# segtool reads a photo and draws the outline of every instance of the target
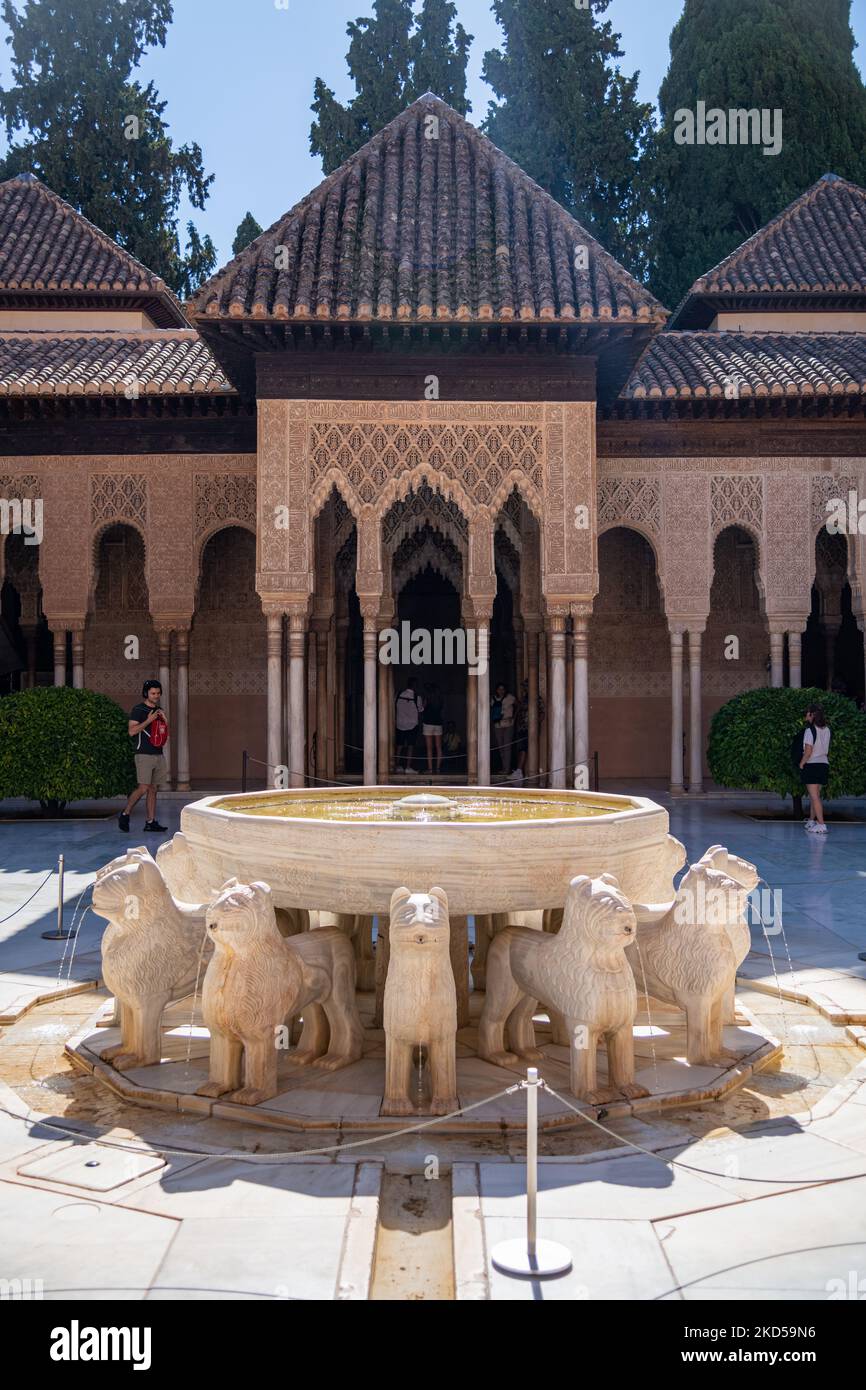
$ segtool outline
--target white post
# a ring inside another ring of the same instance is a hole
[[[496,1268],[506,1274],[537,1278],[565,1274],[572,1266],[572,1258],[567,1248],[555,1242],[537,1239],[537,1164],[538,1090],[544,1083],[540,1079],[536,1068],[530,1067],[523,1085],[527,1095],[526,1179],[527,1195],[527,1227],[525,1239],[518,1238],[501,1242],[491,1251],[491,1260]]]

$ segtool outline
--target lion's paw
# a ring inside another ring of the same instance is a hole
[[[519,1061],[517,1054],[510,1052],[503,1051],[485,1055],[484,1060],[493,1065],[503,1067],[510,1067],[516,1065]]]
[[[209,1081],[204,1083],[196,1089],[195,1094],[201,1097],[216,1099],[224,1095],[232,1089],[230,1084],[227,1085],[217,1081]]]
[[[651,1094],[646,1088],[636,1083],[627,1083],[618,1087],[619,1094],[629,1100],[633,1100],[647,1097]]]
[[[230,1094],[227,1099],[235,1103],[248,1106],[258,1105],[264,1101],[272,1098],[273,1093],[262,1089],[246,1086]]]
[[[409,1116],[415,1114],[415,1108],[412,1102],[407,1098],[400,1097],[391,1099],[386,1097],[381,1108],[381,1114],[384,1116]]]
[[[597,1088],[594,1090],[586,1093],[584,1098],[589,1103],[593,1105],[606,1105],[620,1098],[620,1092],[611,1088]]]
[[[459,1099],[456,1096],[452,1097],[434,1097],[431,1102],[430,1109],[430,1114],[440,1116],[451,1114],[459,1109]]]
[[[286,1059],[287,1064],[298,1066],[304,1066],[309,1065],[316,1060],[317,1055],[313,1050],[297,1051],[287,1052]]]
[[[136,1054],[121,1050],[112,1057],[111,1062],[114,1068],[121,1071],[128,1070],[141,1066],[146,1065]]]
[[[545,1055],[542,1050],[534,1048],[520,1049],[517,1055],[521,1061],[528,1061],[533,1062],[546,1060]]]
[[[340,1054],[327,1054],[312,1060],[311,1066],[327,1071],[335,1071],[342,1068],[348,1064],[349,1059]]]

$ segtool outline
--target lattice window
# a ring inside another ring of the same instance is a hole
[[[730,525],[741,525],[747,528],[751,527],[760,535],[763,530],[763,481],[761,475],[726,474],[713,476],[711,483],[712,527],[714,534]]]
[[[91,518],[94,525],[120,520],[137,522],[146,526],[147,518],[147,481],[145,474],[103,474],[91,476]]]
[[[625,525],[630,523],[644,527],[657,534],[661,529],[661,497],[659,480],[653,477],[634,476],[602,479],[598,487],[598,518],[600,526],[615,524]]]
[[[812,477],[812,523],[815,530],[825,525],[828,518],[827,503],[831,500],[841,500],[847,503],[849,492],[858,492],[858,479],[850,475],[839,476],[830,474],[820,474]]]
[[[195,478],[195,521],[196,535],[200,536],[220,525],[232,521],[239,522],[256,529],[256,484],[254,476],[234,473],[224,474],[196,473]]]

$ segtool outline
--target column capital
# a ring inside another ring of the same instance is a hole
[[[577,624],[587,624],[593,612],[593,602],[578,602],[570,605],[570,615],[575,626],[575,630],[577,630]]]

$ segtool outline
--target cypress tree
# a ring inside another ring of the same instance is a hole
[[[232,255],[236,256],[261,234],[263,229],[251,213],[248,210],[237,229],[232,245]]]
[[[350,41],[346,61],[357,93],[347,106],[340,103],[322,78],[316,78],[312,108],[317,118],[310,131],[311,153],[321,155],[325,174],[332,172],[427,89],[432,90],[464,115],[468,109],[466,97],[466,65],[471,38],[457,21],[454,0],[425,0],[416,21],[411,0],[373,0],[373,18],[360,18],[346,26]]]
[[[616,64],[623,54],[610,22],[602,18],[611,0],[594,0],[584,9],[571,0],[493,0],[493,9],[504,32],[503,48],[485,53],[484,76],[499,100],[491,103],[485,127],[491,139],[581,221],[607,249],[635,273],[642,274],[646,265],[648,232],[641,175],[641,157],[653,141],[652,109],[637,99],[637,75],[625,76]]]
[[[714,266],[828,171],[862,184],[866,183],[866,91],[853,60],[850,0],[714,0],[685,0],[685,9],[670,38],[671,62],[660,92],[661,129],[658,136],[655,264],[652,279],[654,292],[673,309],[696,278]],[[781,110],[781,151],[765,156],[762,144],[676,144],[677,112],[696,111],[699,100],[711,109]]]
[[[11,0],[4,0],[1,13],[8,27],[13,85],[0,92],[0,113],[11,143],[0,170],[0,179],[30,171],[185,297],[215,266],[216,254],[211,240],[188,223],[186,248],[180,245],[179,208],[184,192],[194,208],[203,209],[213,177],[204,174],[201,149],[195,142],[174,148],[163,114],[165,109],[152,82],[143,87],[132,75],[149,46],[164,46],[173,11],[170,0],[30,0],[22,10]]]

